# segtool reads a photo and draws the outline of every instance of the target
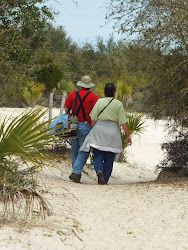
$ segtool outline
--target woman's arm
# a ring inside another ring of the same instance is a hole
[[[132,142],[130,135],[129,130],[127,123],[125,123],[121,125],[124,131],[127,136],[126,141],[128,144],[129,142],[131,146]]]
[[[91,126],[93,127],[95,124],[97,122],[91,119]]]

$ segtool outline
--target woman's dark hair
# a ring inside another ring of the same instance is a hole
[[[105,85],[104,92],[106,97],[114,97],[114,95],[116,91],[116,87],[115,87],[114,83],[108,83]]]

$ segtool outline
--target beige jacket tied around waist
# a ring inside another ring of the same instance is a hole
[[[123,151],[122,144],[120,129],[120,128],[117,122],[111,121],[106,121],[98,120],[95,125],[85,139],[83,144],[80,150],[83,151],[89,152],[91,147],[95,148],[102,151],[108,151],[116,153],[120,153]]]

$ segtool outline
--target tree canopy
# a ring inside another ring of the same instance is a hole
[[[127,0],[123,1],[119,0],[111,0],[108,11],[107,18],[109,20],[114,19],[116,29],[126,35],[138,34],[134,37],[141,48],[143,48],[142,52],[147,51],[148,57],[143,61],[138,62],[143,66],[148,83],[145,94],[144,105],[155,117],[169,117],[173,118],[175,122],[184,126],[188,126],[187,121],[188,86],[188,2],[181,0]]]
[[[171,50],[171,48],[175,48],[182,52],[187,53],[188,49],[188,26],[187,28],[188,20],[188,2],[184,0],[124,0],[126,1],[118,0],[111,0],[109,6],[108,10],[107,19],[111,19],[115,20],[115,27],[119,32],[126,33],[130,35],[136,33],[146,42],[157,46],[166,50]]]
[[[21,75],[27,73],[28,77],[30,75],[33,69],[33,60],[35,53],[34,53],[37,48],[41,46],[44,40],[44,33],[47,20],[53,18],[52,14],[47,7],[43,6],[40,7],[39,4],[43,3],[43,0],[2,0],[0,6],[0,55],[1,53],[0,62],[0,69],[1,73],[0,78],[1,83],[0,90],[1,96],[3,97],[6,95],[11,96],[13,99],[16,95],[15,90],[15,85],[17,85],[18,89],[23,87],[17,84]]]

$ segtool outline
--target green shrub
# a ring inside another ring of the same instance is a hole
[[[187,175],[188,177],[188,153],[187,155],[188,149],[188,133],[186,132],[187,133],[182,133],[177,136],[175,140],[167,143],[162,144],[162,148],[165,153],[165,160],[162,161],[160,165],[157,166],[157,168],[166,169],[175,173]]]

